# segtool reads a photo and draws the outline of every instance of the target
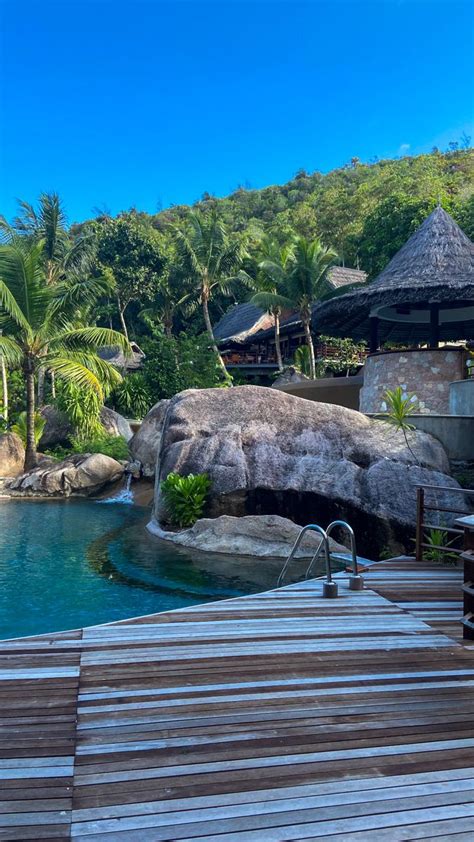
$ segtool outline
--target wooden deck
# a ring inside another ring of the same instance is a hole
[[[320,580],[252,596],[74,632],[0,643],[2,740],[0,840],[56,839],[153,842],[160,840],[205,840],[209,842],[279,842],[286,840],[358,840],[471,839],[474,820],[474,650],[446,637],[458,608],[441,606],[449,616],[437,623],[437,603],[460,602],[461,572],[407,562],[384,562],[366,572],[367,590],[353,594],[341,579],[339,600],[322,600]]]

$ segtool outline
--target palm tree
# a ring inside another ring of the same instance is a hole
[[[213,351],[216,354],[226,380],[230,380],[224,361],[219,351],[215,338],[209,312],[209,302],[214,294],[219,293],[229,295],[235,282],[240,281],[247,285],[251,282],[249,277],[241,268],[247,252],[243,241],[236,237],[231,237],[216,210],[205,213],[190,212],[185,225],[182,229],[174,227],[174,231],[178,262],[183,274],[186,286],[191,289],[190,296],[198,300],[202,308],[205,325]]]
[[[8,239],[15,235],[31,242],[43,241],[42,258],[44,264],[45,280],[48,285],[63,283],[75,283],[90,272],[94,252],[92,236],[81,237],[74,242],[68,234],[66,213],[58,193],[40,193],[37,207],[23,200],[18,200],[19,212],[10,225],[4,217],[0,217],[0,230]],[[44,385],[45,369],[41,368],[38,372],[37,385],[39,406],[44,402]],[[54,394],[54,373],[51,372],[52,389]]]
[[[313,304],[328,291],[326,275],[329,268],[334,262],[337,256],[335,252],[323,246],[319,240],[310,241],[303,237],[296,237],[284,251],[279,260],[265,260],[262,264],[263,269],[274,281],[278,291],[266,294],[266,306],[285,308],[298,312],[302,322],[309,354],[310,375],[314,380],[316,371],[314,348],[311,331],[311,317]]]
[[[3,332],[0,336],[0,353],[9,364],[20,367],[24,374],[26,389],[27,432],[25,470],[29,470],[37,464],[35,437],[35,378],[41,368],[47,369],[66,382],[96,393],[102,401],[105,388],[111,388],[121,381],[121,376],[111,365],[98,357],[96,350],[100,346],[117,345],[126,353],[130,352],[129,344],[122,334],[110,329],[94,327],[75,327],[71,320],[77,307],[85,304],[104,291],[101,281],[81,282],[74,284],[46,283],[45,261],[43,255],[44,243],[13,236],[8,244],[0,246],[0,324]]]
[[[289,254],[291,249],[288,245],[282,247],[275,241],[270,238],[263,238],[260,247],[260,253],[261,259],[258,265],[259,270],[255,284],[259,291],[251,297],[249,302],[273,315],[274,324],[275,350],[279,372],[283,370],[283,364],[280,340],[280,320],[282,309],[281,303],[274,297],[284,293],[281,287]]]

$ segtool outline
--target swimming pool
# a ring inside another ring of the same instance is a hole
[[[106,505],[86,500],[53,501],[47,500],[11,500],[0,500],[0,639],[33,635],[103,623],[261,591],[275,586],[283,560],[244,559],[182,550],[150,535],[145,529],[151,511],[140,507],[113,503]]]

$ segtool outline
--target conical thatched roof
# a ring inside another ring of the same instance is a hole
[[[440,307],[440,340],[468,339],[474,336],[474,245],[450,216],[441,207],[437,207],[409,239],[375,280],[356,290],[318,305],[314,309],[314,326],[319,332],[339,336],[350,336],[356,339],[367,339],[369,334],[369,315],[380,316],[380,340],[425,342],[430,332],[426,314],[430,303],[438,303]],[[404,304],[411,317],[404,320]],[[451,316],[445,316],[451,310]]]

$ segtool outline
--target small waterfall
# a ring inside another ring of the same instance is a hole
[[[107,504],[115,503],[130,504],[134,502],[133,498],[133,494],[131,490],[132,473],[127,473],[124,478],[124,486],[117,494],[112,497],[102,500],[97,501],[98,503]]]

